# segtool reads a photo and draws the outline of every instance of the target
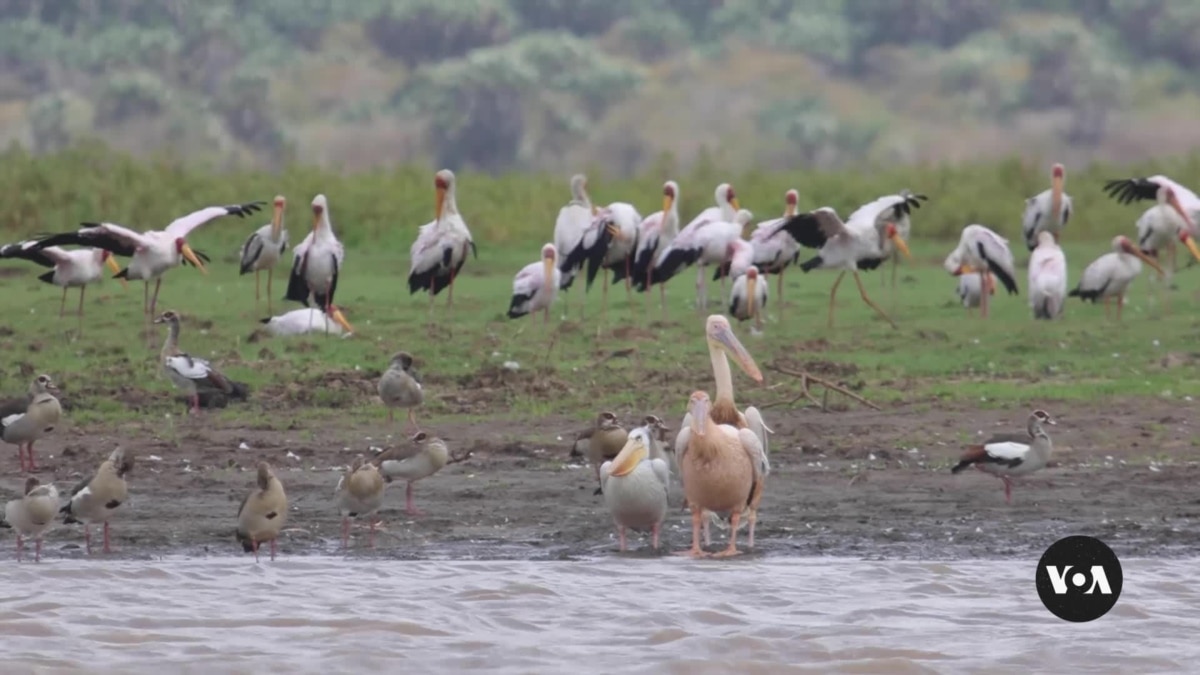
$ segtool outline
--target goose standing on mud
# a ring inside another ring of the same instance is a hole
[[[507,315],[511,320],[542,310],[544,315],[544,326],[549,324],[549,308],[556,298],[562,274],[557,267],[559,253],[553,244],[547,243],[542,247],[540,263],[531,263],[520,270],[514,278],[512,297]]]
[[[775,230],[786,221],[797,214],[799,194],[796,189],[789,189],[785,194],[785,209],[782,217],[768,220],[759,223],[751,234],[750,242],[753,248],[753,264],[765,275],[777,274],[778,302],[782,305],[783,275],[786,268],[796,262],[799,254],[800,244],[785,231],[781,236],[772,236]]]
[[[106,249],[116,255],[131,257],[128,266],[117,274],[118,278],[145,281],[144,312],[149,336],[149,322],[154,315],[163,273],[186,262],[194,266],[202,273],[207,273],[202,261],[209,261],[208,256],[191,248],[185,239],[197,228],[218,218],[229,215],[244,217],[261,210],[262,201],[237,205],[208,207],[174,220],[162,231],[150,230],[140,233],[113,223],[82,223],[82,228],[76,231],[51,235],[40,239],[38,245],[43,248],[67,245],[90,246]],[[154,294],[150,296],[149,281],[155,281]]]
[[[102,279],[105,265],[115,274],[119,274],[120,267],[111,251],[100,248],[88,248],[69,251],[56,246],[41,246],[36,239],[0,246],[0,259],[23,259],[52,270],[36,277],[42,282],[59,286],[63,289],[59,318],[65,316],[65,305],[68,288],[79,288],[80,292],[77,315],[81,332],[82,326],[84,295],[87,286]],[[121,283],[127,285],[126,279],[120,278]]]
[[[1057,425],[1047,412],[1039,409],[1029,415],[1026,435],[999,434],[978,445],[970,445],[952,469],[952,473],[956,474],[973,465],[978,469],[1001,479],[1004,483],[1006,504],[1011,504],[1012,477],[1025,475],[1044,468],[1048,462],[1052,451],[1051,439],[1044,429],[1042,424]]]
[[[1123,205],[1137,201],[1155,200],[1158,205],[1147,210],[1137,221],[1138,244],[1143,253],[1157,257],[1159,251],[1166,247],[1170,256],[1169,273],[1177,272],[1175,238],[1185,245],[1196,259],[1200,261],[1200,250],[1195,241],[1197,230],[1196,220],[1200,215],[1200,199],[1195,192],[1163,175],[1149,177],[1111,180],[1104,185],[1103,191]]]
[[[669,247],[679,232],[679,224],[680,220],[678,211],[679,187],[675,181],[669,180],[663,185],[663,206],[661,211],[650,214],[639,225],[637,243],[630,272],[633,286],[641,292],[647,292],[651,285],[653,267],[662,251]],[[665,298],[665,284],[660,284],[660,303],[664,321],[668,316],[667,306]],[[646,299],[648,312],[649,295]]]
[[[583,174],[575,174],[570,181],[572,199],[561,208],[556,219],[554,231],[554,243],[556,250],[564,252],[563,258],[556,264],[561,273],[559,291],[567,291],[572,285],[575,277],[579,271],[581,261],[572,260],[565,254],[575,250],[580,243],[586,230],[599,210],[591,201],[587,189],[587,177]]]
[[[34,457],[33,448],[34,443],[55,428],[61,416],[61,406],[54,393],[58,392],[58,388],[48,375],[42,374],[36,377],[31,384],[27,395],[7,401],[0,405],[0,439],[18,446],[21,472],[38,470]]]
[[[337,238],[330,220],[328,204],[325,194],[319,194],[312,200],[313,229],[294,249],[294,258],[285,299],[298,302],[308,308],[310,295],[317,306],[323,308],[326,314],[331,314],[340,272],[344,265],[345,251],[344,246]]]
[[[971,224],[963,229],[958,246],[949,255],[944,262],[944,269],[956,276],[963,274],[966,269],[977,271],[981,278],[981,285],[986,286],[988,282],[987,277],[994,274],[999,279],[1009,293],[1014,295],[1018,293],[1015,277],[1015,264],[1007,240],[983,225]],[[982,294],[980,306],[981,318],[987,318],[989,302],[988,294]]]
[[[1035,319],[1053,319],[1061,316],[1067,295],[1067,264],[1064,253],[1057,243],[1052,232],[1042,231],[1037,234],[1037,244],[1031,254],[1028,273],[1029,300]]]
[[[257,466],[257,478],[255,488],[245,497],[238,510],[236,536],[237,540],[242,544],[244,552],[253,552],[258,563],[258,546],[264,542],[270,541],[270,559],[274,561],[277,548],[277,539],[286,520],[288,505],[287,497],[282,484],[274,474],[266,461],[260,461]]]
[[[163,371],[171,382],[191,399],[190,414],[200,414],[200,391],[216,391],[229,398],[245,399],[248,394],[248,388],[245,384],[232,381],[225,376],[207,360],[191,356],[179,348],[178,343],[181,317],[175,312],[169,309],[155,320],[156,324],[167,324],[168,334],[160,354]]]
[[[609,411],[602,411],[597,417],[594,427],[588,438],[587,459],[593,468],[598,486],[593,494],[598,495],[602,493],[600,468],[603,462],[614,459],[627,442],[628,433],[619,423],[615,414]]]
[[[402,408],[407,410],[409,428],[416,433],[420,430],[415,418],[414,409],[423,403],[423,390],[418,373],[414,368],[414,359],[408,352],[400,351],[393,355],[387,368],[380,378],[377,388],[378,394],[388,410],[388,422],[394,424],[394,408]]]
[[[398,479],[406,481],[406,513],[413,516],[424,514],[416,508],[414,500],[414,483],[438,472],[451,460],[447,445],[440,438],[432,437],[424,432],[419,432],[412,437],[410,446],[394,448],[378,455],[373,461],[378,467],[388,482]]]
[[[315,332],[347,337],[353,336],[354,330],[340,309],[334,304],[331,314],[326,314],[325,308],[300,308],[275,316],[260,320],[266,332],[274,337],[297,336]]]
[[[41,484],[37,478],[31,476],[26,479],[23,497],[6,503],[4,514],[4,521],[16,531],[17,561],[21,561],[24,544],[24,538],[31,537],[35,538],[35,562],[40,562],[40,557],[43,535],[53,527],[59,507],[59,493],[53,484]]]
[[[1060,163],[1055,163],[1052,167],[1050,188],[1026,200],[1024,209],[1022,229],[1027,246],[1031,252],[1038,246],[1038,234],[1042,232],[1050,233],[1056,245],[1059,241],[1062,231],[1066,226],[1072,211],[1072,198],[1063,191],[1065,179],[1065,167]]]
[[[667,511],[670,477],[669,465],[664,458],[653,458],[649,456],[653,441],[650,427],[639,427],[630,432],[626,443],[613,460],[604,462],[599,468],[600,483],[606,504],[617,526],[620,552],[626,551],[626,528],[649,529],[652,535],[652,548],[657,550],[659,546],[660,525]]]
[[[446,168],[435,173],[435,220],[421,226],[417,237],[410,249],[410,272],[408,279],[410,295],[420,290],[429,290],[431,309],[435,296],[444,288],[449,288],[447,306],[452,306],[453,284],[466,261],[468,251],[477,258],[477,251],[470,232],[458,209],[456,199],[456,178],[454,173]]]
[[[64,516],[64,523],[69,524],[82,522],[84,526],[86,553],[91,554],[90,526],[95,523],[103,523],[103,552],[110,553],[109,520],[114,513],[128,498],[128,490],[125,477],[133,468],[134,456],[118,446],[99,467],[93,475],[86,477],[71,490],[68,502],[59,510]]]
[[[239,276],[254,271],[256,280],[256,312],[260,298],[260,272],[265,269],[268,274],[267,288],[268,304],[267,312],[272,313],[272,290],[273,270],[288,247],[288,233],[284,225],[285,197],[279,195],[274,198],[272,221],[253,232],[243,245],[240,252],[240,263]]]
[[[342,547],[347,548],[349,543],[350,525],[350,518],[369,518],[369,546],[373,549],[377,523],[373,516],[382,505],[385,483],[384,479],[375,464],[365,463],[361,454],[340,478],[335,489],[335,497],[339,511],[342,516]]]
[[[1087,266],[1081,276],[1076,288],[1070,292],[1069,296],[1094,303],[1102,297],[1105,307],[1105,315],[1110,315],[1110,298],[1117,298],[1117,320],[1121,318],[1125,295],[1131,283],[1140,274],[1143,262],[1154,268],[1161,278],[1165,277],[1164,269],[1151,257],[1139,249],[1125,236],[1119,235],[1112,240],[1112,251],[1101,256]]]

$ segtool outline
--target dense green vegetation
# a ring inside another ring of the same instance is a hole
[[[95,134],[138,154],[168,149],[191,160],[279,168],[296,156],[309,164],[365,166],[424,160],[455,168],[564,170],[594,164],[619,173],[642,171],[668,158],[689,165],[710,153],[726,166],[778,169],[867,162],[887,164],[1012,152],[1123,159],[1174,150],[1197,140],[1190,123],[1200,108],[1200,5],[1172,0],[1020,0],[1002,3],[977,0],[361,0],[12,0],[0,6],[0,142],[16,140],[39,152],[54,151]]]

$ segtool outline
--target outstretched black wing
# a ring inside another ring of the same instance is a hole
[[[1145,177],[1138,178],[1118,179],[1107,181],[1103,188],[1104,192],[1122,204],[1129,204],[1136,201],[1156,200],[1160,184]]]

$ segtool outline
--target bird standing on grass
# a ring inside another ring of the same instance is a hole
[[[444,169],[435,173],[435,220],[420,227],[418,236],[410,248],[410,273],[408,279],[410,295],[420,290],[429,290],[431,310],[434,298],[443,288],[449,288],[447,306],[452,306],[454,281],[461,272],[469,252],[477,257],[476,248],[469,230],[458,209],[456,198],[456,177],[452,171]]]
[[[345,257],[344,245],[336,238],[330,218],[327,198],[321,193],[312,200],[313,229],[294,250],[294,258],[285,299],[301,303],[308,308],[310,295],[317,306],[323,309],[326,314],[332,314],[334,298]]]
[[[250,389],[243,383],[235,382],[226,377],[207,360],[192,356],[180,349],[178,345],[181,317],[174,311],[168,310],[155,320],[156,324],[167,324],[168,334],[160,354],[160,361],[164,372],[172,383],[191,398],[190,414],[200,414],[200,393],[219,393],[229,399],[246,399]]]
[[[272,290],[273,270],[288,247],[288,233],[284,225],[284,213],[287,199],[280,195],[274,198],[272,221],[255,230],[241,247],[239,275],[244,275],[254,271],[256,279],[256,312],[260,297],[260,272],[266,269],[268,278],[267,283],[268,313],[272,313]]]
[[[42,246],[36,239],[0,246],[0,259],[23,259],[52,270],[38,276],[40,281],[62,287],[63,291],[60,307],[60,318],[64,316],[68,288],[78,287],[80,291],[78,312],[79,329],[82,333],[83,304],[86,287],[102,278],[106,264],[114,274],[120,273],[120,267],[111,251],[100,248],[90,248],[74,250],[66,250],[56,246]],[[121,283],[127,286],[125,279],[121,278]]]

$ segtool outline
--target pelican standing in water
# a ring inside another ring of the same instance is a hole
[[[256,279],[256,313],[260,299],[260,279],[262,270],[267,270],[267,279],[268,313],[272,313],[272,290],[273,270],[288,247],[288,233],[284,226],[285,197],[279,195],[274,198],[272,221],[257,229],[244,243],[240,252],[240,261],[239,276],[254,271]]]
[[[546,243],[542,249],[542,261],[538,263],[531,263],[520,270],[514,278],[512,295],[508,317],[513,319],[542,310],[544,317],[544,326],[549,324],[549,307],[556,298],[561,277],[561,271],[556,267],[558,254],[554,244]]]
[[[105,249],[116,255],[131,257],[128,266],[116,274],[117,278],[145,281],[144,310],[147,336],[152,336],[150,322],[154,315],[163,273],[186,262],[194,266],[202,273],[208,274],[201,260],[208,261],[208,256],[191,248],[185,239],[197,228],[215,219],[229,215],[243,217],[261,210],[262,201],[238,205],[207,207],[174,220],[162,231],[150,230],[140,233],[113,223],[82,223],[82,228],[76,231],[51,235],[40,239],[37,247],[44,248],[67,245],[91,246]],[[150,296],[149,281],[155,281],[154,294]]]
[[[1057,243],[1052,233],[1048,231],[1040,231],[1037,236],[1038,242],[1031,255],[1028,274],[1029,298],[1035,319],[1053,319],[1061,316],[1067,295],[1067,264],[1064,253]]]
[[[662,458],[651,458],[649,454],[654,442],[649,427],[639,427],[630,432],[627,441],[614,459],[603,463],[599,468],[600,482],[606,504],[617,526],[620,552],[626,551],[626,528],[650,529],[652,537],[652,548],[658,550],[660,526],[667,510],[670,475],[668,462]]]
[[[1075,289],[1070,292],[1070,297],[1077,297],[1095,303],[1097,299],[1103,298],[1106,316],[1110,315],[1109,302],[1112,297],[1117,297],[1117,319],[1120,319],[1126,293],[1129,286],[1140,273],[1142,261],[1156,270],[1161,278],[1165,276],[1164,269],[1151,257],[1133,245],[1129,239],[1122,235],[1114,238],[1112,242],[1112,252],[1102,255],[1086,267]]]
[[[120,267],[111,251],[100,248],[66,250],[56,246],[42,246],[36,239],[0,246],[0,259],[23,259],[52,270],[38,276],[39,281],[63,287],[59,318],[64,316],[68,289],[77,287],[80,291],[77,315],[81,333],[82,325],[84,296],[87,286],[102,279],[105,265],[115,274],[119,274]],[[126,279],[120,278],[121,283],[126,285]]]
[[[417,237],[410,249],[410,273],[408,279],[410,295],[420,290],[429,290],[431,311],[435,296],[444,288],[449,288],[447,306],[452,306],[453,284],[465,263],[469,251],[477,258],[476,248],[466,224],[459,212],[456,200],[456,176],[450,169],[442,169],[435,174],[435,220],[421,226]]]
[[[1068,221],[1072,211],[1072,198],[1064,192],[1065,168],[1061,163],[1056,163],[1052,166],[1051,187],[1035,196],[1026,199],[1022,229],[1027,247],[1032,251],[1038,246],[1038,233],[1047,232],[1052,235],[1054,243],[1058,243],[1061,233]]]
[[[312,200],[313,229],[294,250],[294,259],[285,299],[299,302],[308,307],[310,293],[316,305],[324,310],[327,315],[333,315],[333,303],[340,272],[344,264],[345,250],[333,231],[327,200],[324,194],[319,194]]]
[[[977,271],[981,278],[981,287],[987,287],[989,275],[996,275],[1010,294],[1018,294],[1015,278],[1015,265],[1007,240],[983,225],[974,224],[964,227],[959,244],[944,261],[945,270],[956,276],[963,274],[966,269]],[[981,293],[980,312],[981,318],[987,318],[990,293]]]

